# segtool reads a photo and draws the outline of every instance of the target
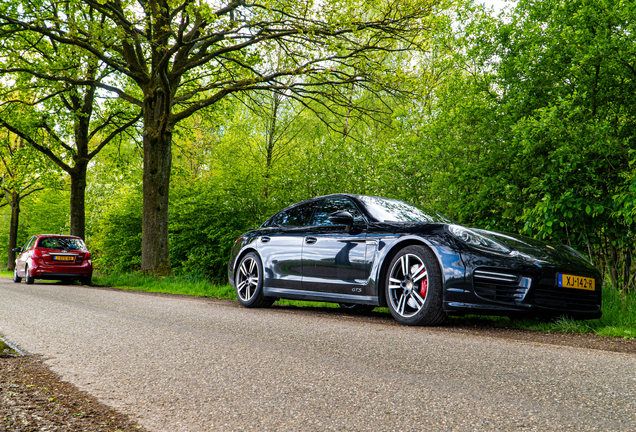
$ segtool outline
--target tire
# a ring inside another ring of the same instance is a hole
[[[90,285],[91,283],[91,279],[93,279],[89,276],[90,277],[83,277],[79,279],[79,282],[83,285]]]
[[[240,304],[249,308],[257,308],[270,307],[276,299],[263,296],[263,268],[261,260],[258,253],[252,252],[244,256],[239,263],[235,275],[236,295]]]
[[[17,275],[17,268],[18,267],[14,268],[14,272],[13,279],[14,283],[21,283],[22,279],[22,278]]]
[[[25,280],[26,284],[33,284],[35,280],[35,278],[29,275],[29,270],[27,265],[25,268]]]
[[[441,272],[435,256],[431,250],[423,246],[413,245],[404,248],[397,253],[390,263],[385,283],[385,290],[387,305],[392,315],[399,323],[410,326],[421,325],[434,325],[441,324],[446,318],[446,314],[443,310],[442,303],[442,296],[443,292]]]
[[[374,310],[376,306],[363,304],[341,303],[339,303],[340,308],[349,313],[358,314],[363,314],[368,313]]]

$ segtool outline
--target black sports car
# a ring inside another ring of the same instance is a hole
[[[435,212],[425,212],[398,200],[346,194],[338,194],[311,199],[289,207],[269,218],[260,228],[245,233],[237,239],[231,252],[228,270],[230,284],[235,288],[240,303],[247,307],[267,307],[280,298],[340,303],[342,307],[354,310],[372,309],[377,306],[387,306],[397,322],[409,325],[434,325],[442,322],[447,315],[479,314],[496,315],[567,315],[581,320],[601,317],[602,280],[600,272],[575,250],[565,245],[552,246],[543,242],[517,235],[464,227]]]

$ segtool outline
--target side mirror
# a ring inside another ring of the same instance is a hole
[[[19,247],[15,247],[17,248],[13,248],[12,251],[18,253],[19,253],[23,250]]]
[[[350,231],[353,225],[354,220],[352,215],[346,211],[337,211],[328,216],[328,220],[332,223],[338,225],[345,225],[347,231]]]

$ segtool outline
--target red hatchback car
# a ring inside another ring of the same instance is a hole
[[[90,284],[92,273],[92,266],[91,255],[82,239],[76,236],[48,234],[42,234],[31,237],[23,248],[14,249],[17,255],[13,281],[19,284],[24,277],[27,284],[33,284],[35,279],[62,280],[78,280],[83,284]]]

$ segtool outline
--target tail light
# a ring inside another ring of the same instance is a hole
[[[33,251],[32,257],[37,258],[42,258],[42,251],[40,249],[36,248]]]
[[[90,252],[85,252],[84,256],[84,260],[88,260],[92,257],[91,256]]]

